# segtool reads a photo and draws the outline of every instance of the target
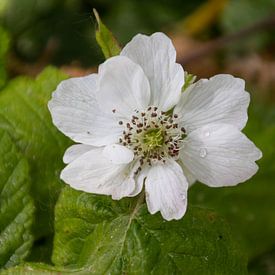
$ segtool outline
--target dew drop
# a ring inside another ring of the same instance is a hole
[[[208,131],[205,132],[205,137],[209,137],[210,136],[210,132]]]
[[[200,150],[200,154],[199,152],[200,157],[205,158],[207,154],[207,150],[205,148],[201,148]]]
[[[186,199],[186,195],[183,193],[181,193],[180,196],[181,199],[184,200]]]

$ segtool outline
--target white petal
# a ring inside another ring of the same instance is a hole
[[[134,155],[133,151],[124,146],[117,144],[113,144],[105,147],[103,151],[103,155],[113,163],[116,164],[126,164],[132,161],[134,157]]]
[[[73,145],[66,150],[63,157],[63,162],[67,164],[73,161],[85,153],[95,148],[95,147],[88,145],[80,144],[77,144]]]
[[[99,92],[97,96],[98,101],[103,110],[107,113],[112,113],[113,109],[118,114],[128,118],[132,115],[135,110],[143,110],[148,106],[150,98],[150,90],[149,83],[141,67],[126,57],[116,56],[109,59],[99,66]]]
[[[53,94],[48,106],[52,116],[54,123],[59,130],[77,142],[98,146],[117,142],[119,137],[124,129],[118,124],[117,118],[113,115],[105,115],[100,109],[95,99],[95,95],[97,92],[97,74],[93,74],[85,77],[73,78],[61,82],[61,83]]]
[[[139,194],[142,190],[144,183],[145,178],[142,176],[144,176],[145,168],[142,169],[142,170],[135,179],[136,183],[135,188],[131,193],[131,194],[128,195],[131,197],[133,197]]]
[[[138,174],[136,178],[136,189],[132,192],[132,196],[134,196],[140,193],[141,192],[147,176],[150,167],[147,165],[145,166],[143,166],[141,171]]]
[[[180,97],[182,87],[184,83],[184,72],[182,66],[176,63],[176,51],[170,39],[164,33],[154,33],[153,35],[149,36],[138,34],[125,46],[121,52],[121,55],[126,56],[141,66],[150,83],[151,91],[151,105],[157,106],[163,111],[167,111],[173,107],[178,101]]]
[[[61,179],[63,180],[73,188],[79,190],[91,193],[99,194],[112,195],[113,199],[118,199],[130,195],[135,188],[135,172],[139,164],[135,162],[128,164],[114,164],[103,156],[102,148],[97,148],[85,153],[65,167],[61,174]]]
[[[174,113],[178,114],[183,126],[186,128],[187,132],[190,132],[204,125],[211,123],[223,123],[230,124],[241,130],[245,125],[247,121],[247,109],[249,104],[250,98],[249,94],[245,91],[244,82],[242,79],[236,78],[230,75],[218,75],[207,80],[203,79],[192,85],[182,94],[180,101],[174,110]]]
[[[180,153],[181,160],[190,172],[201,182],[213,187],[228,186],[232,186],[245,181],[251,177],[257,172],[258,168],[255,162],[257,160],[262,156],[261,152],[249,139],[234,126],[226,124],[209,124],[198,129],[190,133],[184,141],[184,146]]]
[[[117,181],[119,184],[119,188],[115,187],[112,191],[112,198],[116,200],[118,200],[124,197],[133,197],[137,195],[140,192],[139,187],[136,182],[136,178],[135,180],[136,175],[135,173],[140,165],[140,163],[136,161],[131,162],[133,163],[128,164],[124,170],[114,181]]]
[[[146,177],[145,183],[146,199],[148,207],[149,212],[153,214],[160,211],[164,219],[169,220],[182,218],[186,211],[187,203],[187,195],[188,183],[184,175],[180,166],[173,160],[167,160],[165,164],[161,163],[155,164],[150,168],[148,170]]]
[[[189,188],[195,183],[197,179],[195,177],[186,167],[180,159],[176,161],[178,162],[178,163],[181,167],[183,171],[184,175],[186,178],[187,179]]]

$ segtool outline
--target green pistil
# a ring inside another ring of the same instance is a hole
[[[162,129],[152,129],[150,130],[146,131],[143,137],[143,143],[145,144],[149,151],[162,147],[164,143],[164,134]]]

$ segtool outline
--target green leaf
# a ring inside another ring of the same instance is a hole
[[[109,197],[95,195],[77,191],[67,187],[62,192],[56,207],[55,229],[56,233],[54,242],[53,261],[57,266],[63,266],[75,268],[86,268],[90,274],[221,274],[246,274],[246,260],[238,246],[232,238],[227,224],[213,212],[206,210],[189,206],[188,212],[182,220],[167,222],[158,214],[152,216],[148,213],[142,197],[114,201]]]
[[[275,202],[274,198],[275,190],[274,178],[275,170],[275,147],[273,146],[275,138],[275,107],[271,108],[264,106],[252,106],[250,112],[249,121],[246,132],[249,136],[263,152],[263,157],[259,162],[259,171],[252,179],[235,187],[217,188],[210,188],[201,184],[196,184],[190,189],[189,196],[189,201],[193,204],[204,207],[209,207],[226,217],[235,232],[237,237],[243,242],[247,250],[250,260],[257,256],[272,248],[275,244],[274,234],[275,230],[275,214],[274,216]]]
[[[56,267],[41,263],[25,263],[15,267],[0,271],[0,275],[26,275],[24,274],[31,275],[44,275],[42,274],[49,275],[65,275],[70,274],[85,275],[90,274],[85,270],[78,269],[76,270],[72,269],[68,270],[61,267]]]
[[[97,21],[98,27],[96,31],[96,40],[102,51],[106,59],[111,57],[114,56],[119,55],[121,49],[117,41],[111,32],[102,22],[96,10],[94,8],[93,10],[94,14]]]
[[[185,91],[190,85],[194,83],[197,77],[197,76],[191,74],[186,71],[184,73],[184,77],[185,81],[183,87],[182,86],[182,91]]]
[[[42,237],[34,241],[32,249],[30,253],[26,259],[25,260],[25,261],[30,262],[41,262],[49,264],[51,264],[51,259],[53,244],[53,234],[50,234],[50,235]]]
[[[7,131],[29,161],[32,182],[31,191],[34,198],[37,209],[36,214],[36,221],[34,228],[37,237],[46,235],[53,230],[53,211],[55,203],[62,185],[59,176],[60,171],[63,166],[62,160],[62,156],[69,143],[68,139],[61,134],[52,123],[51,117],[47,107],[47,103],[51,96],[52,92],[60,82],[61,80],[65,79],[65,75],[54,68],[48,68],[34,80],[26,77],[20,77],[10,82],[0,94],[0,128],[5,129]]]
[[[6,77],[5,63],[5,59],[9,46],[9,37],[6,31],[0,26],[0,89],[3,87],[6,81]]]
[[[28,162],[19,152],[7,133],[0,129],[0,267],[9,267],[20,263],[27,255],[31,247],[33,239],[31,232],[31,227],[34,220],[34,206],[33,201],[30,195],[30,183]]]

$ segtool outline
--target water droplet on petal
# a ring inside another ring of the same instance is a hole
[[[205,137],[209,137],[210,136],[210,132],[208,131],[205,132]]]
[[[201,148],[199,153],[200,157],[205,158],[207,154],[207,150],[205,148]]]
[[[181,193],[180,196],[181,199],[184,200],[186,199],[186,195],[183,193]]]

